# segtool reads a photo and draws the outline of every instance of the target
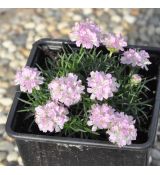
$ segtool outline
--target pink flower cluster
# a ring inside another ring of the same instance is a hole
[[[114,113],[115,111],[112,107],[107,105],[107,104],[100,105],[96,104],[92,105],[91,107],[89,119],[90,120],[86,123],[90,126],[92,126],[92,131],[96,131],[98,129],[105,129],[109,128],[110,124],[114,117]]]
[[[48,85],[48,90],[50,91],[51,101],[49,101],[44,105],[37,106],[35,109],[35,121],[41,131],[46,132],[59,132],[63,129],[65,124],[69,119],[68,115],[69,113],[68,108],[72,105],[78,103],[81,99],[84,92],[85,88],[82,84],[82,81],[78,79],[78,76],[72,73],[68,73],[66,76],[58,77],[54,78]],[[135,127],[135,121],[132,116],[127,115],[122,112],[118,112],[106,103],[98,102],[102,104],[92,104],[89,114],[87,125],[92,127],[93,133],[99,129],[105,129],[109,137],[110,142],[116,144],[120,147],[131,144],[132,140],[136,140],[137,134],[137,130]],[[72,30],[70,36],[71,40],[76,42],[76,44],[79,48],[81,46],[87,49],[92,49],[94,46],[99,47],[101,43],[106,46],[111,56],[113,52],[124,51],[124,47],[126,47],[127,43],[121,34],[117,34],[111,33],[106,34],[102,33],[101,29],[94,23],[92,21],[86,20],[87,21],[76,23]],[[115,92],[117,92],[120,85],[117,83],[117,79],[110,74],[100,71],[92,71],[87,79],[87,91],[90,95],[90,99],[102,101],[107,99],[113,96]],[[15,84],[20,86],[21,91],[25,92],[32,93],[33,89],[40,90],[40,85],[44,83],[44,78],[40,76],[41,72],[36,68],[32,68],[27,66],[21,70],[17,72],[15,80]],[[147,65],[152,64],[149,60],[149,55],[145,50],[137,51],[134,49],[130,49],[124,52],[120,60],[122,64],[130,65],[134,67],[136,66],[147,69]],[[133,74],[129,81],[131,86],[139,84],[143,79],[137,74]]]
[[[103,72],[97,72],[99,71],[93,72],[93,71],[89,74],[92,76],[87,78],[88,83],[88,87],[90,87],[87,89],[88,93],[91,93],[91,97],[89,98],[94,99],[95,99],[95,98],[101,101],[104,99],[108,99],[108,98],[113,96],[113,93],[118,91],[119,84],[116,82],[116,78],[114,78],[110,73],[106,74]]]
[[[73,41],[76,41],[76,44],[78,47],[82,44],[83,47],[89,49],[94,47],[92,46],[94,46],[98,47],[100,43],[101,33],[101,31],[99,27],[94,23],[91,21],[87,20],[84,22],[76,23],[74,27],[73,26],[72,31],[70,35],[70,39]]]
[[[133,67],[138,66],[142,68],[143,69],[144,67],[147,71],[148,70],[147,65],[149,65],[152,63],[147,59],[150,57],[148,53],[145,50],[137,51],[134,49],[129,49],[128,51],[124,52],[122,57],[121,58],[121,63],[124,64],[129,64],[127,65],[131,64]]]
[[[39,69],[35,68],[32,68],[27,66],[25,67],[21,70],[16,73],[15,82],[16,85],[20,85],[20,90],[24,92],[32,93],[32,90],[35,89],[39,90],[40,89],[39,85],[43,84],[44,77],[40,76],[41,72],[37,70]]]
[[[117,144],[120,147],[127,145],[130,145],[132,140],[136,140],[137,134],[137,130],[134,125],[135,123],[132,116],[125,115],[123,112],[118,113],[111,107],[106,104],[101,105],[97,104],[93,104],[90,111],[89,121],[86,123],[90,126],[92,126],[92,131],[96,131],[98,129],[105,129],[107,130],[106,133],[109,134],[109,140],[113,143]]]
[[[65,104],[67,106],[69,106],[78,103],[81,99],[81,94],[85,93],[82,91],[86,88],[82,85],[82,81],[78,79],[77,75],[73,74],[74,73],[69,73],[67,76],[58,78],[57,76],[54,80],[50,81],[52,82],[48,85],[48,87],[50,91],[52,100],[57,101],[58,101]]]
[[[123,112],[118,113],[117,111],[115,114],[115,116],[112,121],[111,126],[107,132],[105,133],[109,134],[109,140],[113,143],[117,144],[120,147],[122,147],[126,145],[130,145],[132,140],[136,140],[137,134],[137,130],[134,125],[135,123],[132,116],[125,115]]]
[[[56,131],[54,132],[60,132],[62,128],[63,130],[64,124],[70,119],[67,116],[68,112],[67,108],[54,102],[49,102],[43,106],[39,106],[35,108],[35,122],[36,122],[38,126],[41,131],[45,132],[49,131],[50,132]]]
[[[102,43],[106,46],[107,49],[113,51],[113,52],[121,50],[122,51],[125,49],[122,47],[126,47],[127,45],[127,43],[124,39],[121,34],[108,33],[108,34],[103,35],[102,39]]]
[[[106,47],[110,52],[110,56],[111,56],[113,52],[122,51],[124,51],[124,47],[128,46],[127,45],[127,43],[121,34],[116,34],[112,33],[104,34],[96,24],[91,21],[87,20],[86,21],[78,23],[76,23],[74,27],[73,26],[72,31],[70,35],[70,38],[72,41],[76,41],[76,44],[79,48],[81,44],[84,48],[90,49],[94,46],[98,47],[100,44],[101,43],[106,46]],[[148,65],[152,63],[148,60],[149,56],[149,55],[145,50],[137,51],[134,49],[129,49],[129,51],[124,52],[124,53],[121,59],[121,63],[124,64],[131,64],[133,67],[138,66],[147,70],[147,65]]]
[[[135,75],[132,75],[131,79],[131,83],[132,85],[136,85],[140,83],[142,80],[141,76],[137,74],[133,74]]]

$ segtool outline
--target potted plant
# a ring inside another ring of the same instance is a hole
[[[158,119],[160,103],[159,58],[160,50],[156,48],[137,46],[127,46],[127,43],[121,35],[111,33],[107,34],[103,33],[99,27],[88,19],[84,22],[76,23],[70,35],[71,41],[61,40],[43,39],[34,43],[26,67],[16,73],[15,83],[19,85],[11,108],[6,126],[7,133],[11,136],[15,138],[22,158],[25,165],[147,165],[149,160],[150,150],[154,142]]]

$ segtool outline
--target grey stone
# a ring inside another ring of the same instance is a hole
[[[23,165],[23,162],[21,157],[19,155],[18,160],[19,165]]]
[[[8,65],[9,61],[9,59],[5,58],[3,59],[1,59],[1,65],[6,66]],[[0,93],[1,95],[1,91],[0,89]]]
[[[90,15],[92,13],[92,9],[90,8],[84,8],[83,10],[83,14],[86,15]]]
[[[129,15],[125,15],[124,18],[124,20],[128,22],[129,24],[133,24],[135,21],[137,19],[133,16]]]
[[[0,124],[0,135],[4,135],[3,134],[5,130],[5,125]]]
[[[3,124],[5,124],[7,120],[7,116],[3,115],[2,116],[0,112],[0,126]]]
[[[120,16],[116,15],[113,15],[111,18],[112,21],[118,23],[122,21],[120,20],[122,20]]]
[[[3,136],[2,138],[6,141],[12,144],[13,144],[14,147],[14,139],[11,137],[5,132],[4,131]]]
[[[36,27],[34,22],[28,22],[23,26],[27,29],[34,29]]]
[[[139,27],[137,26],[142,27],[146,25],[146,21],[144,20],[139,20],[137,21],[136,22],[136,26]]]
[[[146,14],[142,16],[143,20],[147,23],[148,21],[148,19],[149,21],[152,15],[153,17],[153,11],[151,9],[149,10],[145,13]]]
[[[157,27],[155,30],[155,31],[159,36],[160,34],[160,27]]]
[[[33,16],[32,19],[34,22],[34,23],[38,24],[42,22],[42,18],[39,17],[41,16]],[[52,17],[52,19],[53,19],[53,18]],[[47,19],[46,18],[46,20],[47,20]]]
[[[12,36],[12,41],[18,46],[25,46],[27,38],[27,34],[23,33],[24,34],[19,34],[14,36],[13,38]]]
[[[152,156],[149,156],[149,166],[152,162]]]
[[[2,88],[0,88],[0,94],[5,94],[7,92],[6,89]]]
[[[124,16],[128,16],[129,15],[130,17],[129,13],[129,9],[124,9],[122,12],[123,17]]]
[[[9,152],[14,150],[14,145],[11,143],[7,141],[2,140],[1,142],[0,140],[0,151],[5,151]]]
[[[160,150],[160,136],[157,136],[157,139],[155,143],[155,148],[158,150]]]
[[[2,45],[4,47],[8,49],[9,47],[13,46],[13,45],[12,41],[8,40],[7,40],[3,42]]]
[[[37,33],[41,34],[42,31],[44,31],[46,26],[42,23],[42,24],[37,25],[35,29]]]
[[[144,41],[148,42],[149,40],[148,36],[144,33],[140,35],[141,40],[144,42]]]
[[[151,163],[151,166],[160,166],[160,161],[158,160],[153,159]]]
[[[151,9],[147,10],[147,12],[145,16],[149,17],[149,18],[153,16],[155,14],[153,14],[155,9]]]
[[[5,152],[0,152],[0,162],[4,160],[5,158],[6,160],[7,153]]]
[[[150,21],[150,25],[152,25],[156,27],[158,27],[160,23],[160,21],[159,17],[154,16]]]
[[[57,26],[58,29],[61,30],[69,26],[68,25],[66,22],[62,22],[64,23],[59,23]]]
[[[147,32],[147,28],[146,27],[142,27],[138,30],[140,31],[137,31],[138,33],[143,34]]]
[[[12,103],[12,99],[10,98],[1,98],[0,104],[2,104],[4,106],[10,106]]]
[[[120,26],[113,29],[114,34],[115,33],[122,33],[123,29],[122,26]]]
[[[19,151],[17,146],[15,146],[14,149],[17,153]]]
[[[53,10],[52,13],[52,17],[53,15],[58,22],[61,21],[61,20],[63,13],[60,12],[62,11],[57,10]],[[74,16],[74,15],[73,14],[73,16]]]
[[[12,53],[16,51],[16,47],[13,43],[13,45],[11,45],[8,49],[9,52]]]
[[[75,15],[72,17],[74,21],[79,21],[83,18],[79,15]],[[73,14],[72,13],[72,15],[73,15]]]
[[[160,150],[154,148],[151,150],[151,154],[152,158],[160,161]]]
[[[151,25],[151,26],[148,27],[148,34],[149,36],[153,36],[155,32],[155,27]]]
[[[17,152],[10,152],[7,157],[7,161],[9,162],[16,161],[18,160],[18,156]]]

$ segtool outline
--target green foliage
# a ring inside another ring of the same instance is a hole
[[[71,72],[77,74],[82,81],[86,87],[86,79],[89,75],[91,71],[103,71],[106,73],[110,73],[117,78],[117,81],[120,85],[119,89],[117,93],[115,93],[113,97],[103,101],[104,102],[110,105],[118,111],[124,112],[129,115],[131,115],[136,119],[138,128],[141,128],[141,122],[147,121],[149,116],[148,108],[152,108],[151,101],[148,97],[147,94],[149,90],[146,85],[146,84],[153,79],[148,79],[144,77],[141,83],[136,86],[131,85],[130,81],[133,74],[139,73],[140,70],[120,63],[120,55],[113,55],[105,54],[101,51],[97,52],[97,49],[87,50],[81,47],[79,50],[73,50],[69,52],[67,48],[63,48],[62,52],[58,54],[58,59],[55,61],[48,57],[44,58],[46,61],[46,69],[42,69],[39,64],[37,66],[42,72],[42,73],[45,78],[45,83],[42,85],[40,90],[34,90],[32,94],[27,94],[29,101],[20,100],[30,105],[25,109],[21,110],[21,112],[28,111],[34,112],[35,107],[39,105],[44,105],[51,98],[47,87],[49,82],[56,77],[66,76],[65,75]],[[92,132],[90,127],[87,124],[89,113],[90,108],[93,103],[97,103],[101,104],[103,102],[97,101],[93,101],[89,99],[90,94],[84,94],[82,97],[82,101],[77,104],[73,106],[69,109],[69,115],[70,119],[65,125],[62,131],[62,135],[68,136],[72,136],[77,135],[82,138],[87,138],[91,136],[95,137],[99,133]]]

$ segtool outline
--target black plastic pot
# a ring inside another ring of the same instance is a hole
[[[160,49],[156,48],[145,47],[137,46],[131,46],[129,47],[144,49],[150,53],[151,57],[152,64],[149,68],[149,71],[146,73],[152,76],[157,76],[157,81],[153,82],[150,87],[152,91],[156,91],[154,107],[152,112],[153,114],[149,126],[149,131],[147,135],[142,133],[138,134],[138,142],[132,144],[132,145],[119,148],[115,145],[112,144],[107,141],[103,141],[82,139],[65,137],[59,137],[51,135],[47,135],[41,132],[30,133],[25,130],[27,123],[28,122],[24,122],[24,114],[16,111],[23,108],[23,103],[18,100],[17,97],[21,97],[24,95],[18,91],[16,94],[8,118],[6,126],[7,133],[12,137],[15,138],[17,144],[24,163],[24,165],[91,165],[147,165],[149,160],[150,149],[154,143],[156,132],[158,120],[160,104],[160,74],[159,63]],[[43,65],[44,59],[45,54],[50,54],[53,58],[55,53],[61,50],[62,44],[67,44],[70,42],[62,40],[58,40],[42,39],[34,44],[30,55],[28,60],[27,65],[34,67],[36,63]],[[75,47],[72,43],[70,47]],[[46,50],[47,47],[50,50]]]

